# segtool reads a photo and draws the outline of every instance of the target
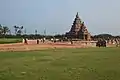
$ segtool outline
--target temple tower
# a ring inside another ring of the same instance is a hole
[[[72,26],[69,32],[66,33],[66,35],[68,38],[72,38],[84,40],[90,40],[91,38],[91,36],[86,27],[84,23],[85,22],[82,22],[78,14],[78,11],[77,13]]]

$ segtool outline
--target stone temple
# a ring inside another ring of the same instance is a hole
[[[71,28],[69,32],[66,33],[66,37],[74,39],[87,40],[85,41],[91,40],[91,36],[86,27],[84,23],[85,22],[82,22],[78,14],[78,13],[77,11],[76,17]]]

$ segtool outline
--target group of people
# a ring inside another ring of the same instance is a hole
[[[120,46],[120,39],[111,39],[107,40],[103,39],[99,39],[96,44],[97,47],[106,47],[107,44],[111,45],[115,44],[113,45],[117,45],[115,46],[118,47]]]
[[[96,44],[97,47],[106,47],[106,41],[104,40],[98,40]]]

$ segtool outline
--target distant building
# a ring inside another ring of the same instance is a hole
[[[83,23],[79,17],[78,12],[77,13],[77,14],[72,26],[69,32],[66,33],[66,35],[68,38],[72,38],[84,40],[91,40],[91,36],[86,27],[84,23],[84,21]]]

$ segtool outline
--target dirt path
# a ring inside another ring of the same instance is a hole
[[[46,49],[53,48],[51,49],[56,48],[81,48],[85,46],[76,45],[61,43],[56,43],[42,44],[28,44],[28,45],[21,43],[16,43],[14,44],[0,44],[0,51],[24,51],[35,50],[39,50],[43,49],[41,50]]]

